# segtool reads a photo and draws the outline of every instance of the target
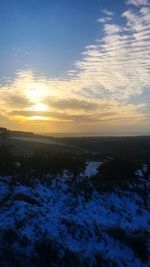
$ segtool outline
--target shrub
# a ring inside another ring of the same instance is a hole
[[[132,248],[136,256],[140,258],[143,262],[143,263],[147,263],[149,259],[148,244],[148,240],[150,237],[150,235],[146,232],[141,233],[139,232],[140,233],[135,233],[135,234],[129,237],[127,242],[128,246]]]
[[[9,175],[13,174],[14,170],[13,160],[13,156],[11,155],[10,148],[11,147],[7,146],[2,145],[1,147],[0,145],[0,175],[4,176],[5,175]]]
[[[124,242],[124,241],[126,237],[126,231],[124,229],[117,227],[112,227],[107,230],[107,231],[109,234],[110,235],[115,239],[120,240],[118,241]]]
[[[132,249],[135,254],[136,257],[140,258],[143,262],[143,263],[147,263],[148,261],[149,256],[148,247],[148,241],[150,237],[150,234],[146,231],[141,231],[131,232],[127,232],[123,229],[117,227],[113,227],[109,229],[108,228],[108,233],[115,239],[119,240],[119,241],[124,243],[129,247]]]
[[[134,162],[124,159],[118,158],[120,159],[113,159],[106,162],[102,165],[99,167],[98,172],[93,178],[92,181],[98,190],[102,189],[103,186],[106,185],[111,188],[112,188],[112,185],[122,185],[129,181],[133,181],[135,178],[135,172],[138,168],[138,164]]]
[[[39,205],[39,202],[35,199],[33,198],[29,195],[27,195],[22,193],[18,193],[14,196],[14,200],[18,200],[26,202],[33,205]]]
[[[31,176],[20,176],[22,177],[18,176],[14,176],[13,178],[12,176],[11,182],[11,186],[15,186],[19,184],[23,186],[34,188],[35,187],[35,183],[34,178],[28,178]]]
[[[63,245],[58,243],[56,240],[52,240],[49,238],[44,238],[41,240],[37,241],[37,242],[35,246],[35,251],[37,255],[36,259],[37,263],[36,262],[35,266],[40,267],[50,267],[55,266],[70,267],[74,267],[79,266],[77,267],[85,266],[89,266],[87,262],[87,264],[81,263],[77,254],[71,251],[67,248],[63,247]]]
[[[56,264],[57,267],[58,265],[59,259],[58,255],[59,251],[59,247],[58,246],[55,242],[48,238],[44,238],[44,239],[37,241],[36,245],[35,246],[35,253],[36,251],[38,261],[37,266],[43,267],[48,266],[46,267],[50,267],[53,265],[51,264]]]
[[[114,180],[127,179],[132,178],[134,176],[134,172],[136,171],[138,167],[137,164],[128,160],[122,159],[114,159],[105,163],[101,166],[99,170],[101,175],[101,176],[105,177],[110,180],[116,179]]]
[[[7,229],[3,231],[3,233],[2,238],[3,242],[10,244],[8,245],[12,244],[17,237],[17,234],[15,230],[10,228],[11,229]]]

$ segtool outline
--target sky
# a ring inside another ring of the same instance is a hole
[[[0,48],[0,126],[11,129],[47,133],[58,133],[104,135],[150,134],[150,5],[150,0],[41,0],[0,0],[0,33],[1,37]]]

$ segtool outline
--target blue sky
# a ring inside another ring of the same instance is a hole
[[[150,131],[149,121],[150,117],[149,99],[150,93],[150,51],[149,47],[150,35],[150,0],[79,0],[75,1],[69,0],[11,0],[1,0],[0,5],[0,32],[1,36],[0,49],[0,93],[1,101],[0,120],[2,125],[23,130],[26,126],[29,130],[38,131],[41,126],[44,132],[58,131],[63,132],[72,131],[91,132],[91,126],[94,133],[124,133]]]
[[[102,10],[108,6],[114,12],[121,12],[123,9],[124,1],[100,0],[80,0],[76,1],[62,0],[28,0],[24,1],[16,0],[7,0],[1,1],[0,16],[0,30],[1,34],[0,55],[1,58],[0,69],[1,76],[9,75],[7,76],[14,76],[18,69],[31,68],[33,71],[50,75],[59,75],[71,68],[75,60],[80,58],[81,53],[86,45],[91,43],[97,36],[100,31],[100,27],[96,22],[99,17],[102,16]]]
[[[0,67],[1,73],[15,74],[18,68],[30,68],[41,73],[46,73],[50,75],[59,75],[71,67],[75,59],[79,58],[84,46],[92,41],[96,36],[98,29],[98,25],[96,24],[96,20],[99,16],[100,6],[97,1],[93,0],[68,1],[66,0],[42,0],[11,1],[5,0],[7,1],[1,1],[1,17],[0,15],[1,34],[2,38],[0,46],[1,56],[1,62]]]

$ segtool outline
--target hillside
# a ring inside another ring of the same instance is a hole
[[[125,188],[114,187],[111,191],[98,191],[94,188],[89,179],[85,179],[84,188],[90,189],[84,191],[80,189],[80,184],[75,184],[69,181],[68,174],[62,179],[59,178],[46,180],[35,179],[19,179],[11,177],[0,177],[0,216],[1,220],[0,225],[0,266],[19,266],[24,267],[29,266],[46,267],[83,266],[100,267],[115,266],[120,267],[124,266],[145,267],[149,267],[150,243],[150,181],[139,178],[138,182],[129,182]],[[145,202],[146,193],[147,197]]]

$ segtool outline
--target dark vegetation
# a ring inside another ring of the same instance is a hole
[[[15,195],[13,199],[16,200],[18,200],[26,202],[32,205],[39,205],[39,202],[31,196],[29,195],[24,194],[20,193],[19,193]]]
[[[99,168],[99,172],[101,176],[101,178],[111,181],[112,180],[120,180],[130,179],[134,177],[134,174],[137,169],[140,168],[140,165],[135,162],[120,158],[115,158],[117,159],[114,159],[107,161]]]
[[[102,159],[110,157],[119,157],[126,158],[132,160],[146,160],[150,158],[150,136],[135,136],[131,137],[73,137],[55,138],[56,141],[60,141],[68,145],[71,145],[75,147],[75,148],[79,148],[87,153],[92,154],[92,157],[98,159]]]
[[[42,177],[48,174],[49,172],[52,176],[53,175],[59,174],[63,172],[63,170],[67,170],[73,174],[73,177],[75,177],[83,170],[84,170],[86,162],[86,158],[83,156],[66,153],[61,153],[46,151],[35,150],[32,154],[28,155],[24,155],[18,156],[12,154],[9,146],[4,146],[4,145],[0,147],[0,175],[3,176],[8,175],[12,175],[26,177]]]
[[[136,176],[135,173],[138,168],[140,168],[140,164],[137,163],[137,162],[126,160],[128,159],[117,158],[115,159],[109,160],[103,163],[99,168],[97,173],[92,179],[92,184],[93,182],[97,189],[98,190],[100,190],[102,185],[108,187],[110,187],[115,184],[117,185],[121,185],[125,183],[130,181],[130,182],[135,180]]]
[[[120,188],[125,189],[127,188],[129,183],[132,184],[137,185],[134,190],[140,194],[143,199],[145,207],[147,207],[148,199],[148,193],[147,189],[145,185],[145,181],[149,179],[150,175],[150,165],[148,161],[147,162],[147,171],[143,173],[142,177],[143,185],[142,183],[143,190],[139,190],[138,187],[140,177],[137,172],[137,170],[142,170],[142,163],[138,161],[133,161],[121,158],[117,158],[113,159],[107,160],[98,168],[97,174],[92,177],[91,176],[90,182],[93,184],[97,191],[101,192],[102,191],[114,191],[115,188]]]
[[[148,259],[149,252],[148,249],[148,243],[150,236],[150,235],[149,231],[146,230],[142,232],[138,230],[131,233],[126,231],[121,228],[117,228],[113,227],[108,230],[108,233],[115,239],[120,241],[131,248],[134,252],[137,257],[141,259],[143,263],[147,263]]]
[[[4,140],[8,137],[19,136],[23,137],[42,138],[43,140],[47,140],[54,141],[58,143],[64,144],[64,151],[68,146],[68,150],[72,148],[72,152],[75,153],[75,151],[79,153],[84,153],[91,158],[96,159],[102,159],[110,157],[118,158],[119,157],[126,158],[132,160],[140,160],[144,161],[150,158],[150,136],[124,136],[118,137],[104,136],[98,137],[100,136],[94,137],[62,137],[44,136],[32,133],[33,132],[15,131],[9,130],[5,128],[0,127],[0,135]],[[34,146],[30,141],[27,145],[29,151],[30,150],[29,146]],[[7,142],[10,142],[10,145],[14,146],[15,141],[11,142],[8,139]],[[23,141],[21,145],[23,148]],[[17,141],[17,146],[19,144]],[[59,149],[60,151],[60,146]]]

